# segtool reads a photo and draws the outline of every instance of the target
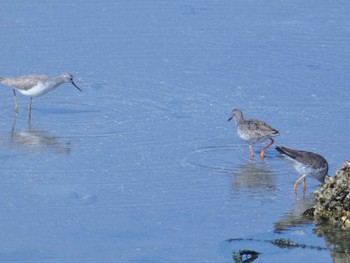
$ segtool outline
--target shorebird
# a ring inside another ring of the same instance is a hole
[[[264,158],[266,149],[270,147],[275,141],[271,138],[279,135],[278,131],[274,129],[263,121],[259,120],[252,120],[254,119],[248,120],[244,119],[242,111],[239,109],[234,109],[232,112],[232,116],[227,120],[235,119],[237,126],[237,134],[240,139],[248,143],[250,148],[251,157],[254,158],[254,152],[251,145],[261,143],[268,139],[272,140],[266,147],[262,149],[260,155],[262,159]]]
[[[285,147],[281,147],[277,146],[276,150],[281,153],[281,157],[292,163],[295,169],[301,176],[294,184],[294,193],[296,193],[297,189],[299,183],[303,180],[303,188],[305,192],[306,186],[306,177],[311,177],[323,183],[326,176],[328,172],[328,164],[325,158],[318,154],[306,151],[296,150],[289,149]]]
[[[18,104],[16,94],[16,90],[23,95],[30,97],[29,110],[29,116],[31,116],[32,102],[32,98],[35,97],[41,96],[53,90],[63,83],[72,83],[79,91],[83,91],[74,83],[72,74],[67,73],[63,73],[62,75],[52,78],[46,75],[41,75],[35,74],[23,76],[15,78],[0,78],[0,83],[10,86],[13,90],[15,102],[15,112],[18,113]]]

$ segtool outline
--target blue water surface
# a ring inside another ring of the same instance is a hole
[[[293,196],[292,189],[298,175],[291,166],[279,159],[273,147],[267,150],[265,160],[260,160],[259,152],[263,145],[254,146],[257,158],[251,161],[248,146],[235,135],[235,124],[227,121],[233,108],[241,108],[246,117],[262,119],[281,132],[275,144],[320,153],[329,161],[331,176],[349,156],[349,86],[350,36],[349,1],[248,1],[170,0],[140,1],[136,0],[100,1],[33,1],[3,0],[0,9],[1,52],[0,77],[14,77],[34,73],[56,76],[64,72],[73,73],[75,82],[84,92],[79,92],[69,83],[44,96],[33,100],[32,120],[28,122],[28,97],[18,96],[20,109],[17,117],[14,112],[13,92],[2,84],[0,91],[0,155],[1,169],[0,192],[0,262],[234,262],[233,253],[241,249],[252,249],[261,253],[256,262],[302,262],[312,258],[314,262],[331,262],[337,258],[326,238],[316,233],[314,224],[299,215],[313,203],[312,192],[318,185],[317,181],[309,180],[306,195]],[[282,249],[267,241],[283,238],[306,244],[306,248]],[[238,237],[241,241],[227,242]]]

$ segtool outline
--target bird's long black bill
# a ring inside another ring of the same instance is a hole
[[[231,117],[227,120],[230,121],[234,118],[232,117]]]
[[[72,81],[72,84],[81,92],[83,91]]]

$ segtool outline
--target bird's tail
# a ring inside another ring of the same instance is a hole
[[[281,146],[276,146],[275,148],[279,153],[284,154],[285,154],[285,151],[283,149],[284,147],[283,146],[279,147]]]
[[[295,150],[294,150],[281,146],[276,146],[275,148],[278,152],[282,154],[282,156],[287,156],[293,159],[297,158],[297,156],[301,155]]]

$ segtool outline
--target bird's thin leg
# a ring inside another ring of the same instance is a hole
[[[249,145],[250,148],[251,158],[254,158],[254,152],[251,145]]]
[[[28,117],[29,123],[31,121],[31,117],[32,107],[32,98],[31,96],[29,105],[28,114],[29,114]]]
[[[15,109],[14,110],[17,115],[18,113],[18,105],[16,93],[15,89],[13,89],[15,104]]]
[[[264,148],[262,149],[260,155],[263,160],[264,158],[265,152],[267,148],[268,148],[272,145],[274,144],[274,140],[270,138],[271,142]]]
[[[11,131],[11,135],[13,135],[15,131],[15,129],[17,118],[17,114],[14,119]]]
[[[304,177],[303,184],[303,189],[305,193],[306,187],[306,177]]]
[[[303,180],[306,180],[305,179],[306,175],[301,176],[295,183],[294,187],[294,191],[295,195],[297,192],[297,188],[299,183]],[[306,188],[306,184],[305,181],[304,181],[305,185],[305,189]]]

